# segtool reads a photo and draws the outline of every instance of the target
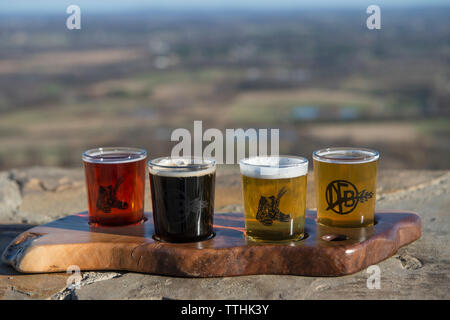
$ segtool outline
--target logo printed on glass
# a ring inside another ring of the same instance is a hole
[[[290,214],[286,214],[280,211],[279,206],[281,198],[287,191],[287,190],[284,186],[278,193],[276,198],[274,195],[268,197],[262,196],[260,198],[257,212],[256,219],[266,226],[271,226],[275,220],[282,222],[289,222],[291,218]]]
[[[199,197],[192,199],[184,192],[177,189],[171,188],[163,191],[164,196],[168,199],[170,199],[170,203],[174,206],[179,208],[178,215],[174,215],[173,221],[177,223],[183,223],[190,219],[197,219],[198,216],[201,215],[203,210],[208,208],[208,202]]]
[[[128,208],[128,203],[124,201],[120,201],[116,196],[117,190],[122,183],[124,179],[119,178],[115,186],[110,185],[106,187],[102,186],[99,186],[98,196],[96,205],[97,209],[101,210],[106,213],[110,213],[112,208],[120,209],[123,210]]]
[[[373,197],[373,192],[367,192],[365,189],[359,192],[354,184],[348,181],[344,180],[333,180],[327,187],[325,192],[326,194],[326,201],[328,205],[327,210],[331,210],[336,213],[343,215],[351,213],[355,209],[359,202],[363,203],[363,202],[367,201]]]

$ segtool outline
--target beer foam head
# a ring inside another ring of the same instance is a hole
[[[150,173],[155,175],[173,177],[190,177],[207,175],[215,172],[216,168],[215,164],[215,160],[211,159],[206,159],[191,157],[193,158],[180,158],[165,157],[161,158],[150,160],[148,164]]]
[[[82,157],[83,161],[91,163],[116,164],[124,163],[133,162],[145,159],[147,155],[146,151],[142,149],[122,147],[106,147],[102,148],[91,149],[83,152]]]
[[[269,156],[265,157],[253,157],[240,160],[240,168],[241,174],[250,177],[264,179],[284,179],[297,177],[306,175],[308,171],[308,160],[302,157],[284,156]]]
[[[377,151],[363,148],[338,147],[336,148],[329,148],[318,150],[313,152],[313,159],[317,161],[332,163],[343,164],[358,164],[370,162],[377,160],[379,158],[379,154]]]

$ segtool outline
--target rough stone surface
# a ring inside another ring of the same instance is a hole
[[[406,171],[388,170],[379,172],[377,196],[377,209],[397,209],[416,211],[422,218],[423,234],[421,239],[402,249],[394,256],[378,264],[381,272],[381,289],[367,289],[367,282],[371,274],[365,270],[353,275],[334,278],[265,275],[206,279],[196,279],[156,276],[144,274],[105,272],[82,272],[79,287],[73,288],[68,287],[72,282],[69,274],[39,274],[27,275],[19,274],[6,265],[0,264],[0,298],[5,299],[226,299],[449,299],[450,250],[448,246],[450,221],[450,171]],[[44,223],[72,213],[87,210],[86,194],[82,169],[36,168],[18,169],[0,173],[0,250],[2,251],[15,236],[34,225]],[[217,175],[216,212],[242,211],[239,173],[236,168],[220,168]],[[307,208],[315,208],[314,197],[313,177],[310,173],[308,177]],[[149,189],[147,184],[145,206],[151,208]]]
[[[4,172],[0,174],[0,216],[13,215],[17,212],[22,200],[20,189],[18,183],[10,178],[10,174]]]

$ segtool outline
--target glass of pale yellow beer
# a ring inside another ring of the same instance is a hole
[[[374,225],[375,199],[376,195],[377,173],[379,154],[377,151],[361,148],[329,148],[320,150],[313,152],[314,174],[317,211],[317,219],[319,224],[334,227],[366,227]]]
[[[252,157],[240,160],[240,169],[242,180],[245,222],[246,238],[251,241],[262,242],[277,242],[301,240],[304,236],[308,160],[302,157],[284,156],[267,156],[265,157]]]

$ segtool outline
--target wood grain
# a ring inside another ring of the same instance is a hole
[[[375,226],[370,228],[330,228],[315,224],[315,211],[308,211],[306,217],[306,238],[300,241],[286,244],[259,244],[247,242],[244,236],[243,213],[215,214],[215,237],[207,241],[182,244],[163,243],[153,240],[153,223],[151,213],[146,214],[147,220],[143,223],[137,225],[121,227],[95,227],[89,225],[87,213],[82,213],[66,217],[44,225],[35,227],[19,235],[5,250],[2,256],[2,260],[20,272],[29,273],[65,272],[70,265],[78,265],[81,270],[122,270],[163,275],[190,277],[213,277],[264,274],[274,274],[316,276],[338,276],[354,273],[394,255],[399,248],[420,238],[421,234],[421,221],[417,214],[409,212],[377,212],[375,217],[377,222]]]

